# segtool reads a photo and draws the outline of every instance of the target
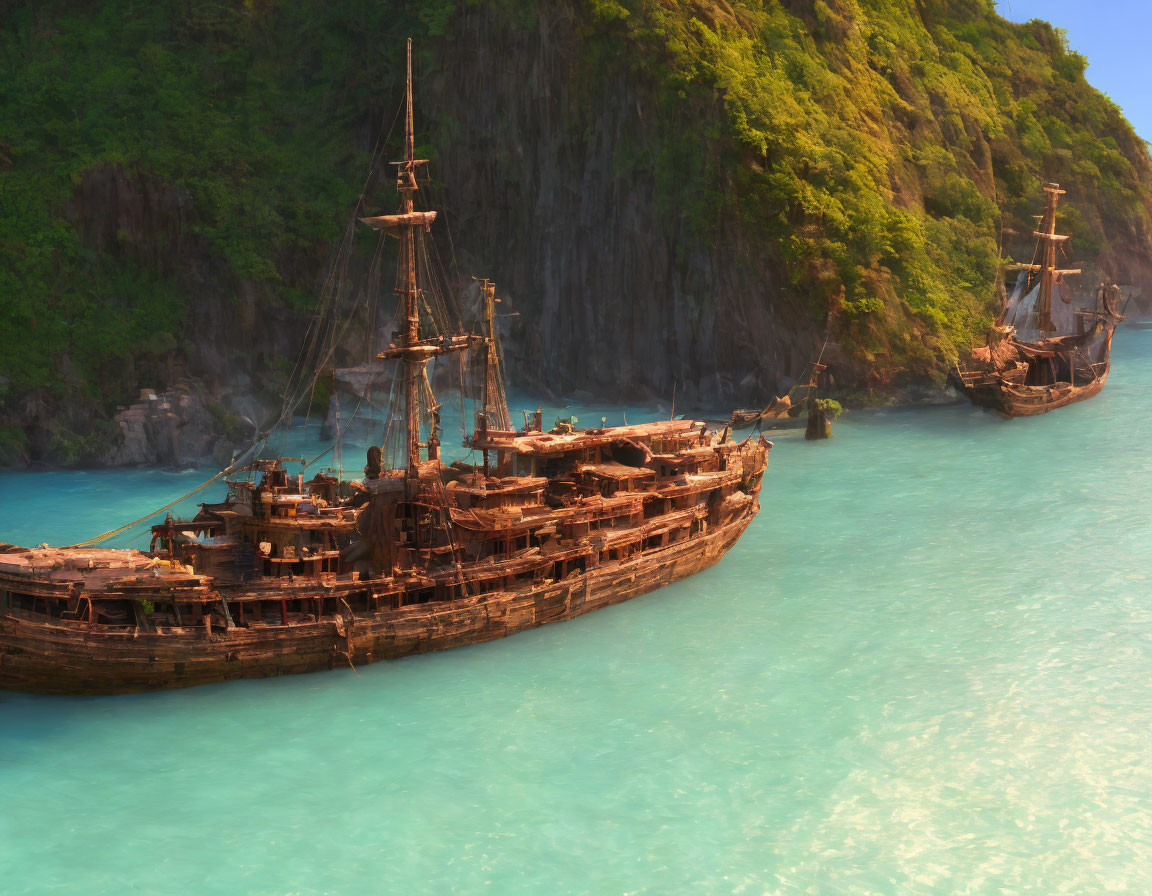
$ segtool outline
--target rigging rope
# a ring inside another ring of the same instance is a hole
[[[224,476],[247,469],[248,465],[240,466],[233,463],[210,479],[186,494],[140,518],[122,526],[81,542],[65,546],[66,549],[80,548],[90,546],[106,540],[150,519],[184,501],[200,492]],[[251,453],[251,449],[245,455]]]
[[[225,476],[250,469],[247,459],[267,445],[274,436],[283,437],[282,428],[307,396],[314,398],[317,381],[325,366],[332,360],[354,319],[350,313],[342,326],[338,326],[338,311],[345,289],[358,216],[404,107],[403,101],[398,107],[386,136],[381,126],[371,154],[367,173],[351,219],[342,236],[320,291],[320,296],[305,334],[304,342],[289,374],[279,415],[262,437],[259,433],[241,458],[186,494],[129,523],[66,547],[80,548],[100,543],[147,521],[198,494]],[[460,319],[459,308],[451,293],[444,295],[437,284],[437,273],[446,280],[446,273],[435,242],[430,255],[421,234],[419,241],[416,265],[423,268],[430,298],[421,296],[432,325],[442,336],[452,329],[452,321]],[[379,312],[378,302],[373,301],[381,278],[383,240],[380,240],[369,266],[365,295],[370,333],[374,332]],[[425,369],[421,385],[421,422],[430,428],[434,425],[435,404]],[[399,378],[393,378],[389,403],[390,413],[385,429],[385,444],[399,436],[391,411],[396,405],[396,386]],[[374,352],[370,334],[364,342],[369,376],[366,391],[371,406]],[[335,443],[304,465],[305,469],[329,454],[335,448]],[[361,394],[347,426],[357,418],[366,396]],[[452,263],[456,264],[454,247],[449,234]],[[398,302],[394,317],[398,326],[401,309]],[[309,368],[313,371],[310,377],[302,373]]]
[[[290,422],[292,416],[307,394],[314,396],[316,383],[324,365],[333,357],[352,320],[350,314],[343,328],[337,333],[338,312],[345,289],[358,218],[404,106],[403,102],[398,105],[391,125],[386,136],[381,126],[371,154],[366,176],[352,216],[338,245],[336,254],[320,292],[320,297],[308,327],[303,345],[290,372],[279,417],[269,428],[270,433]],[[379,263],[379,246],[370,266],[369,281],[372,266]],[[309,378],[303,371],[311,369],[312,374]]]

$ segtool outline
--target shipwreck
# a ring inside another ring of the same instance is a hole
[[[1057,204],[1064,191],[1056,184],[1045,185],[1046,207],[1036,232],[1037,249],[1032,263],[1010,265],[1007,269],[1019,272],[1015,287],[990,331],[986,344],[973,350],[967,362],[958,363],[952,377],[956,386],[975,404],[995,410],[1007,417],[1036,415],[1091,398],[1104,389],[1110,370],[1110,352],[1115,327],[1124,319],[1119,309],[1119,288],[1104,282],[1097,288],[1094,307],[1076,309],[1071,298],[1062,293],[1066,278],[1082,273],[1080,269],[1062,269],[1057,266],[1057,251],[1069,238],[1056,232]]]
[[[293,473],[288,458],[242,459],[226,470],[227,498],[203,505],[193,519],[168,518],[154,525],[148,551],[81,546],[25,548],[0,544],[0,688],[34,692],[102,695],[352,666],[494,639],[621,602],[713,566],[735,544],[755,516],[771,444],[760,436],[737,441],[699,421],[676,419],[629,426],[577,429],[567,421],[545,430],[541,413],[526,415],[524,427],[513,426],[505,394],[492,284],[482,283],[482,316],[470,333],[435,299],[425,239],[437,212],[416,208],[421,160],[415,157],[409,41],[403,159],[397,164],[398,213],[361,219],[386,238],[398,239],[397,304],[391,341],[378,357],[397,366],[382,443],[369,449],[363,478],[351,482],[337,472]],[[439,408],[428,371],[430,361],[454,358],[480,378],[474,424],[463,440],[474,462],[444,462]]]

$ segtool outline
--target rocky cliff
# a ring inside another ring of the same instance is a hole
[[[686,402],[754,401],[784,389],[827,339],[838,388],[859,400],[938,387],[953,357],[979,333],[995,309],[997,254],[1031,255],[1029,235],[1043,180],[1063,183],[1075,257],[1089,266],[1085,290],[1102,272],[1139,288],[1152,269],[1152,168],[1147,149],[1113,105],[1084,81],[1085,61],[1046,23],[1009,24],[988,0],[703,0],[375,2],[112,3],[90,8],[51,3],[15,8],[0,27],[0,435],[7,461],[90,462],[125,454],[113,415],[143,389],[195,382],[229,415],[254,417],[276,401],[380,137],[393,131],[405,35],[417,38],[417,125],[432,177],[425,199],[445,214],[440,246],[460,274],[492,277],[507,301],[509,378],[523,389],[590,392],[610,399],[678,395]],[[391,210],[395,195],[386,175],[367,181],[366,211]],[[367,337],[353,328],[341,360],[356,363]],[[366,267],[370,247],[364,234],[351,273]]]

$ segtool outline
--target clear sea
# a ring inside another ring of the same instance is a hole
[[[1039,418],[1008,421],[966,405],[851,414],[834,424],[835,439],[810,445],[796,432],[776,435],[760,513],[740,544],[713,570],[623,605],[489,644],[351,670],[116,698],[42,698],[0,693],[0,893],[362,894],[385,893],[1097,894],[1152,893],[1152,331],[1122,331],[1117,339],[1112,380],[1099,398]],[[204,472],[105,471],[0,474],[0,541],[67,543],[131,518],[204,480]],[[579,408],[582,425],[602,413]]]

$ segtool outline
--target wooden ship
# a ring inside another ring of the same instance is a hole
[[[363,480],[350,482],[331,474],[292,475],[284,458],[255,461],[229,472],[227,500],[203,504],[195,518],[154,524],[149,551],[0,545],[0,689],[67,694],[103,694],[167,688],[350,666],[494,639],[627,600],[708,568],[722,558],[754,519],[771,443],[760,437],[737,442],[699,422],[680,420],[581,430],[564,421],[546,431],[539,411],[515,430],[505,397],[491,283],[483,283],[483,323],[475,334],[428,313],[424,237],[437,213],[415,208],[420,161],[414,154],[410,41],[404,155],[398,167],[399,212],[360,220],[399,241],[396,331],[380,357],[398,363],[383,446],[370,447]],[[441,461],[439,411],[427,370],[430,360],[452,355],[471,357],[483,380],[474,428],[465,439],[476,463]]]
[[[1039,243],[1033,263],[1008,266],[1019,272],[1016,287],[990,331],[986,345],[974,349],[968,362],[958,365],[952,378],[957,387],[975,404],[995,410],[1008,417],[1036,415],[1091,398],[1103,389],[1110,371],[1110,350],[1115,327],[1124,319],[1118,308],[1119,288],[1102,283],[1097,290],[1095,307],[1075,310],[1070,299],[1060,296],[1060,302],[1053,301],[1065,278],[1082,273],[1079,269],[1058,269],[1057,250],[1069,237],[1056,233],[1057,204],[1064,191],[1056,184],[1045,185],[1046,207],[1035,235]]]

